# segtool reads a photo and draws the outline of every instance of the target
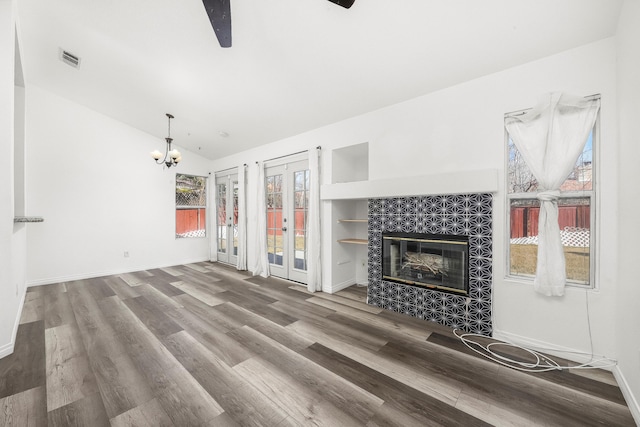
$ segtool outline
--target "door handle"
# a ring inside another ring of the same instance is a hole
[[[282,227],[281,230],[286,232],[287,231],[287,227]]]

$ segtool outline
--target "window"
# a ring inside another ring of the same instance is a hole
[[[206,177],[176,174],[176,238],[199,237],[206,237]]]
[[[596,142],[598,120],[592,129],[584,148],[573,169],[560,188],[560,197],[558,201],[558,219],[565,256],[567,283],[581,285],[591,285],[593,274],[592,222],[594,205],[594,147]],[[540,204],[537,198],[538,184],[515,145],[507,133],[507,194],[509,213],[508,275],[514,277],[534,278],[536,272],[538,241],[538,220]]]

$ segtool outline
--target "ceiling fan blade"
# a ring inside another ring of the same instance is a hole
[[[352,6],[355,1],[356,0],[328,0],[331,2],[348,9],[349,8]]]
[[[216,36],[219,42],[220,46],[224,48],[231,47],[232,43],[231,18],[230,7],[230,0],[203,0],[204,6],[208,15]]]

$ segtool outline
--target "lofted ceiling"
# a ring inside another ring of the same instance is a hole
[[[622,0],[357,0],[349,10],[325,0],[231,0],[233,47],[221,49],[201,0],[18,0],[18,22],[25,80],[155,136],[166,137],[166,113],[173,113],[172,132],[176,145],[214,159],[272,142],[440,89],[614,35]],[[81,58],[80,68],[72,68],[58,59],[61,48]]]

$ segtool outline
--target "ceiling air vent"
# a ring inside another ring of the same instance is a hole
[[[75,68],[79,68],[80,60],[80,58],[62,49],[60,49],[60,59],[65,63]]]

